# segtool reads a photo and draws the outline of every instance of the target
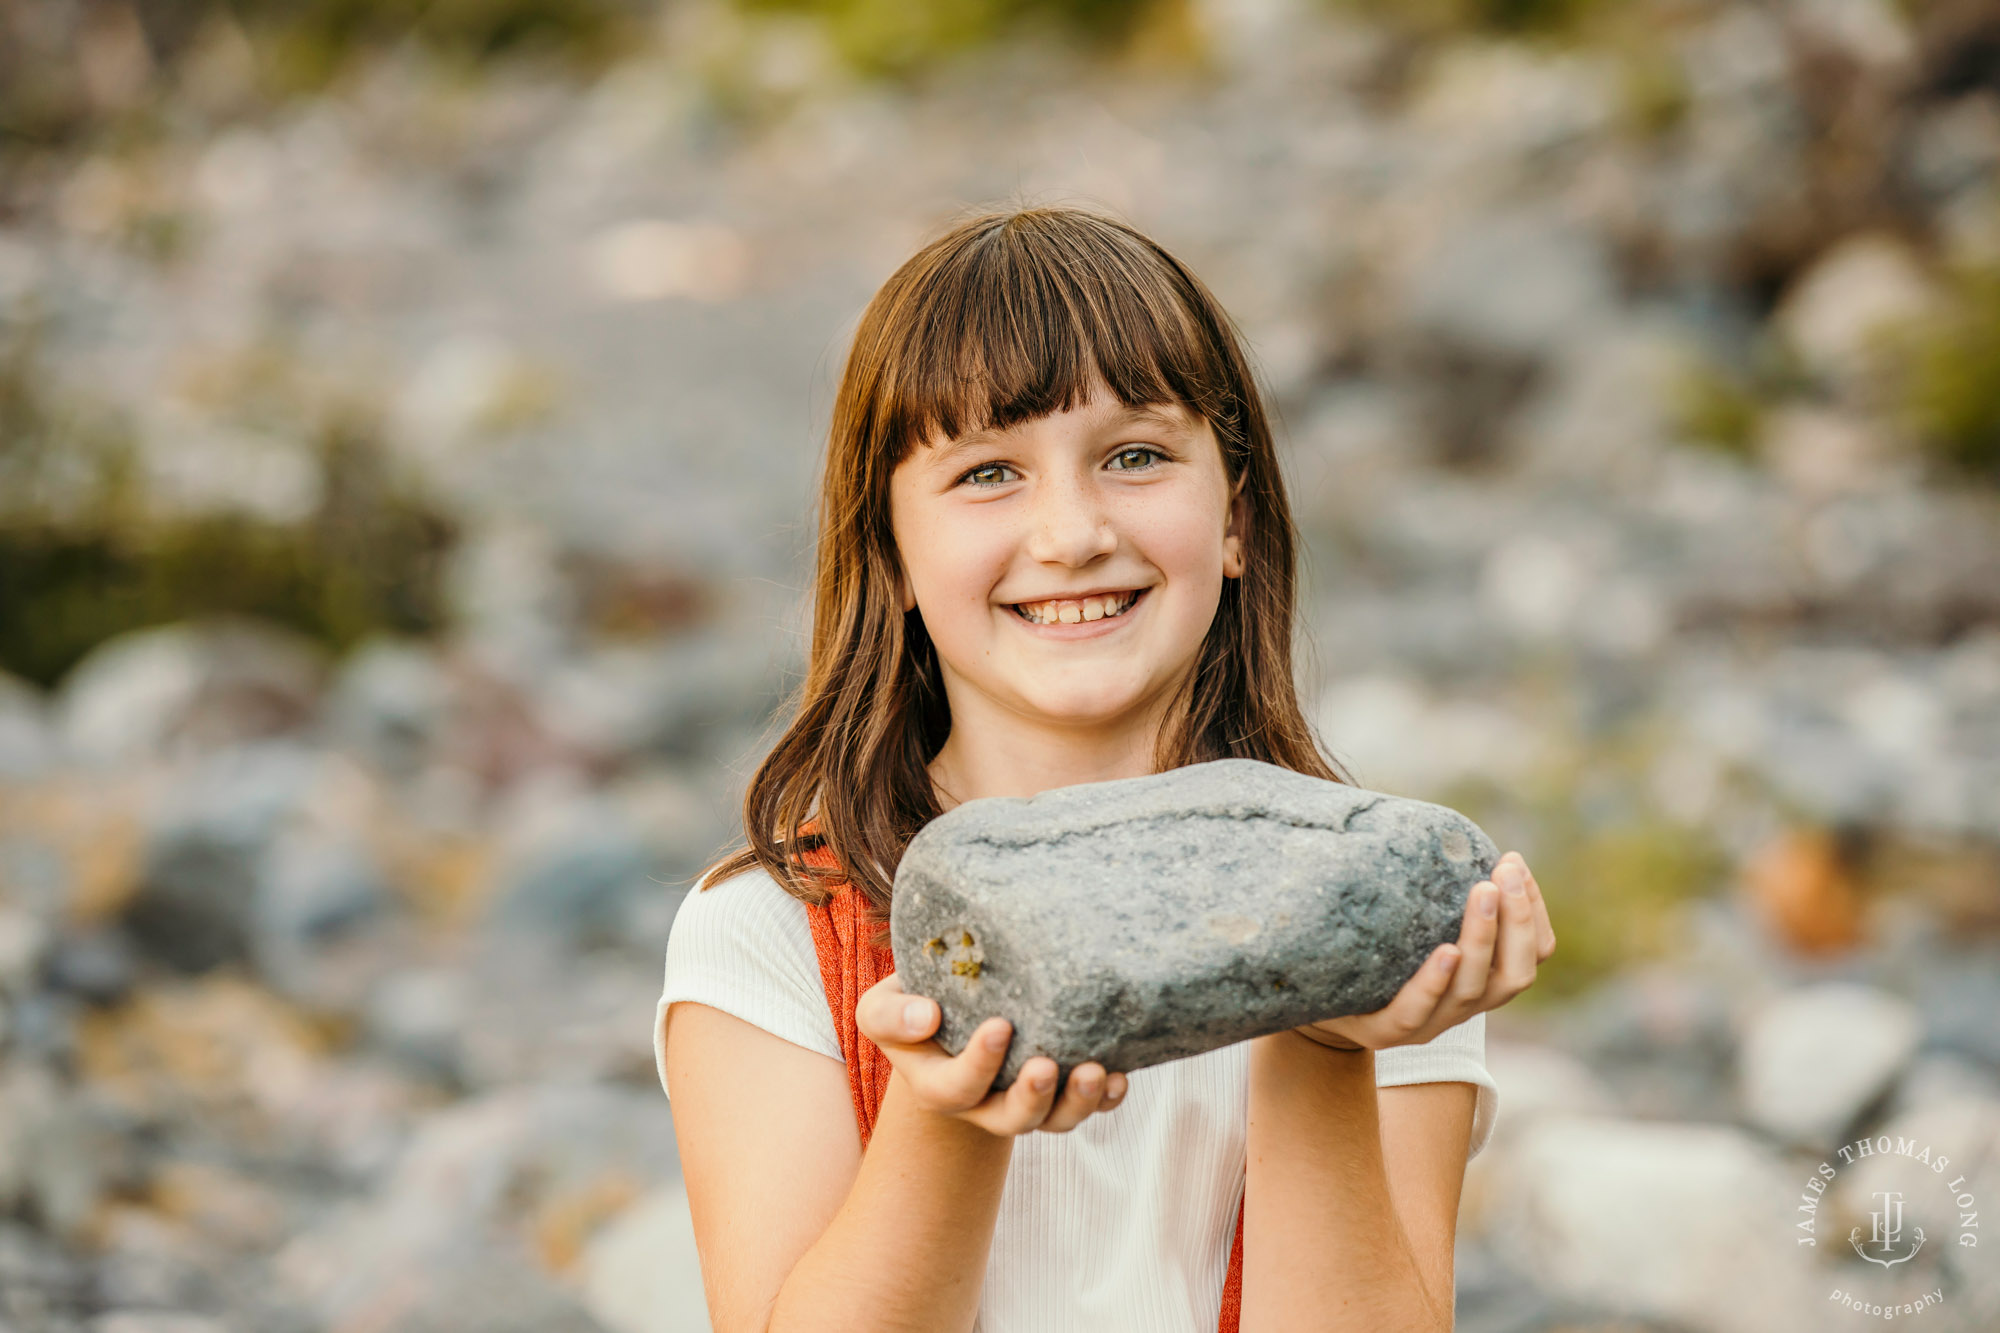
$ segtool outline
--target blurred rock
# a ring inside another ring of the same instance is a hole
[[[444,725],[451,690],[447,675],[430,648],[416,644],[376,638],[355,649],[343,663],[329,695],[327,711],[329,738],[375,764],[382,772],[396,779],[411,776],[424,766],[439,729]]]
[[[1523,157],[1555,150],[1608,127],[1615,113],[1615,91],[1610,73],[1582,52],[1545,50],[1523,43],[1452,43],[1429,63],[1411,113],[1413,121],[1459,147],[1468,157],[1507,154]]]
[[[1922,117],[1912,131],[1913,139],[1907,169],[1919,187],[1933,199],[1944,200],[1962,191],[1976,191],[1989,184],[2000,167],[2000,95],[1989,89],[1970,91]]]
[[[1897,456],[1879,427],[1854,415],[1814,407],[1792,406],[1771,412],[1763,423],[1760,453],[1769,460],[1774,474],[1803,496],[1817,500],[1840,495],[1867,495],[1910,468],[1909,460]]]
[[[1746,1027],[1738,1064],[1744,1112],[1751,1122],[1782,1140],[1817,1152],[1831,1147],[1888,1087],[1916,1051],[1923,1030],[1917,1010],[1908,1001],[1867,986],[1838,982],[1797,988],[1781,995],[1752,1016]]]
[[[138,893],[125,909],[124,922],[142,949],[183,971],[201,971],[228,960],[254,958],[274,979],[304,981],[300,973],[317,944],[374,916],[388,901],[383,876],[365,842],[374,796],[365,777],[350,764],[291,742],[275,741],[223,750],[195,762],[153,819]]]
[[[27,683],[0,670],[0,782],[29,780],[39,776],[56,759],[56,741],[41,694]]]
[[[335,1325],[385,1301],[393,1308],[430,1307],[430,1296],[446,1285],[439,1275],[466,1266],[483,1272],[493,1250],[533,1253],[538,1244],[558,1245],[544,1260],[562,1257],[564,1231],[582,1203],[585,1218],[601,1207],[603,1221],[619,1212],[646,1186],[678,1175],[670,1134],[663,1134],[658,1098],[641,1092],[587,1084],[551,1084],[509,1090],[466,1101],[427,1117],[375,1197],[341,1208],[326,1224],[290,1242],[276,1259],[279,1280]],[[569,1326],[567,1314],[544,1327]],[[545,1309],[536,1297],[524,1309]]]
[[[0,1216],[0,1320],[12,1319],[23,1332],[41,1327],[61,1328],[63,1319],[83,1313],[89,1302],[89,1271],[84,1261],[68,1253],[29,1224],[11,1216]]]
[[[1907,247],[1894,238],[1866,233],[1845,240],[1824,256],[1787,291],[1774,321],[1812,371],[1848,393],[1863,393],[1871,375],[1880,370],[1883,349],[1880,340],[1899,323],[1919,317],[1933,309],[1937,299],[1931,282]]]
[[[1515,1041],[1488,1039],[1486,1055],[1488,1069],[1505,1090],[1509,1128],[1524,1127],[1539,1117],[1563,1114],[1604,1115],[1616,1111],[1614,1093],[1585,1062],[1555,1047]]]
[[[13,1002],[5,1015],[7,1034],[15,1054],[47,1062],[58,1067],[68,1065],[76,1046],[77,1004],[73,997],[44,990],[26,995]]]
[[[1595,238],[1550,214],[1496,212],[1469,218],[1439,241],[1435,250],[1412,261],[1404,318],[1411,329],[1467,351],[1509,359],[1540,360],[1596,334],[1615,308],[1616,288],[1602,245]]]
[[[1493,550],[1480,574],[1481,599],[1496,621],[1513,634],[1528,640],[1558,640],[1565,637],[1587,590],[1591,576],[1586,561],[1564,541],[1542,534],[1526,533],[1506,539]]]
[[[449,580],[453,613],[479,654],[502,675],[522,680],[536,677],[563,657],[576,633],[577,598],[561,571],[557,547],[548,531],[518,522],[496,522],[473,533],[454,551]]]
[[[536,1081],[615,1080],[645,1086],[645,1073],[654,1067],[648,1026],[628,1021],[635,1005],[643,1007],[649,992],[657,1000],[660,952],[607,948],[579,955],[571,941],[516,931],[493,933],[479,941],[466,968],[468,1004],[479,1020],[461,1027],[457,1035],[459,1069],[472,1087],[495,1088]]]
[[[602,763],[650,755],[690,758],[707,758],[731,728],[764,719],[773,703],[769,683],[770,645],[733,632],[697,631],[642,645],[613,645],[580,653],[548,673],[539,690],[539,714],[552,734]]]
[[[1725,1333],[1814,1333],[1824,1327],[1816,1275],[1788,1243],[1794,1187],[1782,1161],[1740,1130],[1725,1125],[1649,1123],[1603,1117],[1549,1116],[1529,1128],[1497,1158],[1489,1195],[1494,1203],[1485,1232],[1500,1255],[1557,1296],[1626,1315]]]
[[[1723,1119],[1729,1106],[1735,1045],[1730,1000],[1714,980],[1684,972],[1670,963],[1635,968],[1605,981],[1559,1015],[1556,1023],[1566,1049],[1584,1061],[1596,1077],[1615,1093],[1620,1111],[1651,1118]]]
[[[99,646],[64,679],[57,701],[59,724],[69,751],[86,762],[108,766],[226,747],[248,741],[294,733],[314,718],[323,668],[318,650],[298,636],[254,621],[218,621],[205,624],[179,624],[131,632]]]
[[[474,1018],[469,980],[461,969],[434,968],[403,969],[384,978],[368,1000],[364,1019],[369,1040],[431,1073],[454,1080],[461,1076],[460,1037]]]
[[[603,1329],[576,1298],[521,1259],[503,1252],[469,1254],[443,1261],[426,1272],[422,1282],[390,1294],[380,1307],[393,1311],[399,1333],[457,1333],[470,1328],[497,1333],[603,1333]]]
[[[1932,951],[1912,978],[1928,1045],[1966,1055],[2000,1071],[2000,1028],[1993,1016],[2000,1013],[2000,947],[1986,946]]]
[[[1804,0],[1788,7],[1799,29],[1819,42],[1839,50],[1879,75],[1910,65],[1917,53],[1916,40],[1904,11],[1885,0]]]
[[[267,743],[226,750],[198,764],[156,816],[149,838],[139,891],[125,909],[125,925],[147,953],[185,971],[200,971],[249,954],[252,912],[266,853],[284,817],[302,799],[314,776],[315,756],[300,746],[283,743]]]
[[[497,930],[528,932],[585,946],[622,939],[629,914],[638,900],[661,891],[658,862],[639,832],[614,805],[595,795],[560,796],[552,791],[546,801],[522,800],[522,819],[504,834],[503,858],[489,920]]]
[[[1546,740],[1513,711],[1476,699],[1436,699],[1404,674],[1369,673],[1331,684],[1319,699],[1315,721],[1335,753],[1357,765],[1363,786],[1405,794],[1441,790],[1453,782],[1492,776],[1536,764],[1545,752]]]
[[[38,983],[44,957],[50,947],[49,930],[42,920],[25,909],[0,900],[0,994],[18,997],[28,994]]]
[[[1744,869],[1743,882],[1754,906],[1778,939],[1788,947],[1806,955],[1835,953],[1855,947],[1863,938],[1863,908],[1855,869],[1836,836],[1823,830],[1789,830],[1774,838]]]
[[[1948,1053],[1919,1054],[1898,1082],[1894,1099],[1887,1111],[1891,1118],[1957,1101],[1972,1100],[2000,1102],[2000,1074],[1991,1067]]]
[[[135,960],[132,947],[122,932],[108,928],[61,935],[52,947],[46,963],[45,981],[54,989],[98,1005],[115,1004],[126,996],[135,980]]]
[[[22,1209],[52,1234],[72,1244],[83,1239],[108,1188],[129,1186],[134,1175],[133,1144],[124,1136],[129,1127],[112,1117],[98,1101],[71,1094],[49,1069],[16,1059],[0,1070],[0,1209]]]
[[[615,1217],[591,1241],[582,1259],[581,1289],[586,1307],[611,1333],[706,1333],[710,1330],[695,1239],[684,1186],[676,1180],[653,1189]]]
[[[138,1313],[215,1309],[220,1295],[214,1271],[218,1259],[188,1227],[152,1210],[126,1205],[111,1206],[100,1220],[94,1286],[98,1304],[108,1309]]]
[[[1670,447],[1677,428],[1671,412],[1689,352],[1686,335],[1664,319],[1622,316],[1594,328],[1564,349],[1564,357],[1507,426],[1508,452],[1520,460],[1524,477],[1542,484],[1579,483],[1593,487],[1644,487],[1654,478],[1662,452]]]
[[[269,847],[250,915],[251,953],[260,972],[283,994],[336,1009],[344,1007],[345,995],[339,963],[328,965],[328,946],[376,922],[393,904],[392,892],[376,856],[356,831],[306,826],[287,829]]]
[[[80,1024],[75,1059],[80,1079],[120,1113],[146,1123],[181,1122],[187,1134],[218,1138],[245,1151],[287,1151],[312,1146],[321,1120],[337,1113],[341,1079],[327,1068],[328,1037],[298,1010],[230,969],[217,969],[196,979],[171,978],[136,990],[126,1004],[85,1015]]]
[[[89,1333],[234,1333],[233,1326],[224,1320],[205,1314],[175,1313],[154,1309],[112,1311],[97,1315],[89,1324]]]

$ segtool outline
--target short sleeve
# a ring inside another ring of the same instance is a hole
[[[805,1048],[843,1061],[827,1002],[804,904],[786,892],[762,867],[754,867],[728,879],[689,890],[676,912],[666,949],[663,992],[656,1006],[653,1041],[660,1086],[666,1091],[665,1038],[669,1006],[683,1000],[699,1002],[728,1013]]]
[[[1467,1160],[1476,1157],[1490,1139],[1497,1110],[1498,1088],[1485,1063],[1486,1012],[1481,1012],[1425,1042],[1377,1049],[1374,1059],[1378,1088],[1432,1082],[1464,1081],[1477,1085],[1476,1103]]]

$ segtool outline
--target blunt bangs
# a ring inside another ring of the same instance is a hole
[[[1028,211],[995,220],[935,257],[935,263],[912,275],[885,324],[903,334],[896,345],[881,347],[877,443],[892,468],[927,440],[953,440],[970,431],[999,430],[1084,404],[1100,382],[1127,408],[1177,404],[1210,423],[1233,473],[1238,449],[1241,394],[1223,330],[1214,326],[1191,275],[1150,241],[1111,220],[1073,212]]]

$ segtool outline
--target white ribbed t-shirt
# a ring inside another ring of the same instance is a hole
[[[1114,1113],[1093,1115],[1067,1134],[1032,1133],[1017,1138],[1006,1175],[980,1301],[976,1333],[1042,1333],[1070,1329],[1099,1333],[1214,1330],[1245,1176],[1249,1043],[1130,1072],[1126,1100]],[[686,895],[671,929],[654,1030],[655,1057],[664,1090],[668,1007],[682,1000],[704,1003],[837,1061],[843,1059],[825,996],[805,907],[759,867]],[[1464,1080],[1478,1089],[1468,1157],[1477,1155],[1491,1136],[1498,1090],[1485,1065],[1483,1012],[1424,1043],[1379,1049],[1374,1058],[1378,1086]]]

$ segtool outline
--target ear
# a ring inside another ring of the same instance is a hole
[[[914,609],[915,603],[914,593],[898,553],[895,577],[896,594],[902,611],[906,613]]]
[[[1245,549],[1251,517],[1249,503],[1243,492],[1247,471],[1236,483],[1230,498],[1223,542],[1223,571],[1226,577],[1237,578],[1242,576],[1246,564]]]

